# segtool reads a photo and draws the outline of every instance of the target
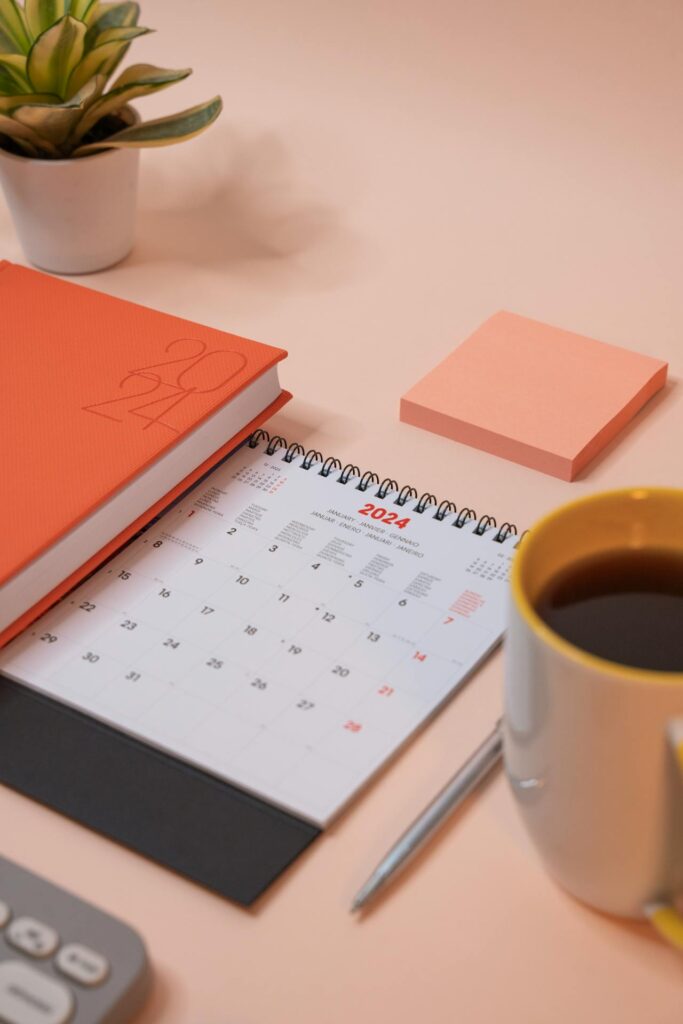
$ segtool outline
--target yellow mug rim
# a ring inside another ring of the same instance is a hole
[[[683,502],[683,490],[671,487],[644,486],[614,489],[580,497],[564,504],[546,514],[535,523],[526,539],[522,542],[512,563],[511,576],[511,591],[514,602],[528,626],[550,646],[560,653],[581,665],[618,678],[622,681],[626,680],[656,683],[683,684],[683,672],[673,672],[639,668],[615,662],[583,650],[565,639],[553,630],[541,619],[528,598],[522,583],[522,575],[525,559],[525,553],[533,543],[534,534],[562,517],[575,508],[598,504],[606,498],[622,496],[632,496],[639,492],[656,494],[673,498]]]

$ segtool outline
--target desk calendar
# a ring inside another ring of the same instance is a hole
[[[450,697],[503,635],[508,570],[517,540],[513,528],[433,498],[348,466],[259,432],[197,487],[6,648],[0,655],[0,669],[6,676],[193,765],[319,827],[325,827],[390,756]]]

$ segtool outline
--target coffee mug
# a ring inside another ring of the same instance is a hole
[[[538,598],[552,580],[582,559],[633,548],[667,550],[683,556],[683,490],[664,488],[635,488],[587,496],[552,512],[535,525],[520,544],[512,566],[510,615],[505,681],[504,752],[507,777],[529,833],[551,875],[574,896],[599,910],[628,917],[648,916],[663,934],[683,949],[683,922],[674,905],[683,895],[683,672],[653,671],[606,660],[575,646],[546,625],[536,610]]]

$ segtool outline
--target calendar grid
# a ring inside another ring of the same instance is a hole
[[[6,674],[190,762],[316,824],[325,826],[366,782],[453,695],[502,634],[508,569],[517,540],[508,524],[496,532],[492,517],[459,516],[454,506],[380,479],[258,434],[207,479],[0,654],[0,667]]]

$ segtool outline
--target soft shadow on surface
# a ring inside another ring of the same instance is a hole
[[[355,441],[364,436],[364,428],[358,421],[349,417],[331,414],[324,408],[295,398],[266,424],[269,434],[278,434],[285,437],[289,443],[297,442],[307,448],[313,445],[321,450],[324,456],[336,456],[343,459],[339,439],[346,441]]]
[[[477,786],[475,790],[446,818],[433,834],[400,871],[377,894],[367,905],[353,915],[356,922],[361,922],[373,913],[380,911],[385,901],[390,900],[404,882],[423,870],[427,870],[426,865],[435,848],[453,830],[457,829],[474,804],[494,783],[500,774],[500,770],[495,770]],[[398,838],[398,834],[387,842],[387,849],[378,855],[378,862]],[[422,811],[421,807],[413,816],[412,820],[408,815],[405,825],[406,829]],[[359,890],[367,878],[360,878],[357,887]]]
[[[678,387],[679,381],[675,378],[669,377],[666,384],[654,395],[618,433],[595,458],[591,460],[575,479],[579,481],[585,480],[600,465],[611,458],[613,454],[634,431],[654,428],[662,413],[660,406],[671,398],[672,391]]]
[[[171,987],[170,980],[165,972],[161,971],[155,964],[153,958],[153,949],[150,953],[151,965],[151,981],[150,990],[142,1009],[134,1018],[132,1024],[161,1024],[168,1008]]]
[[[181,264],[233,275],[271,280],[281,278],[290,285],[293,271],[323,288],[349,276],[356,244],[333,208],[307,195],[298,183],[286,145],[274,134],[248,137],[218,126],[202,140],[201,162],[193,152],[142,170],[136,247],[124,265],[131,269],[153,264]]]
[[[637,939],[648,943],[653,946],[659,946],[663,951],[667,952],[680,959],[680,954],[666,943],[657,933],[652,925],[645,919],[639,920],[617,916],[597,909],[578,900],[569,893],[565,892],[566,899],[584,911],[611,931],[624,931],[628,932]]]

